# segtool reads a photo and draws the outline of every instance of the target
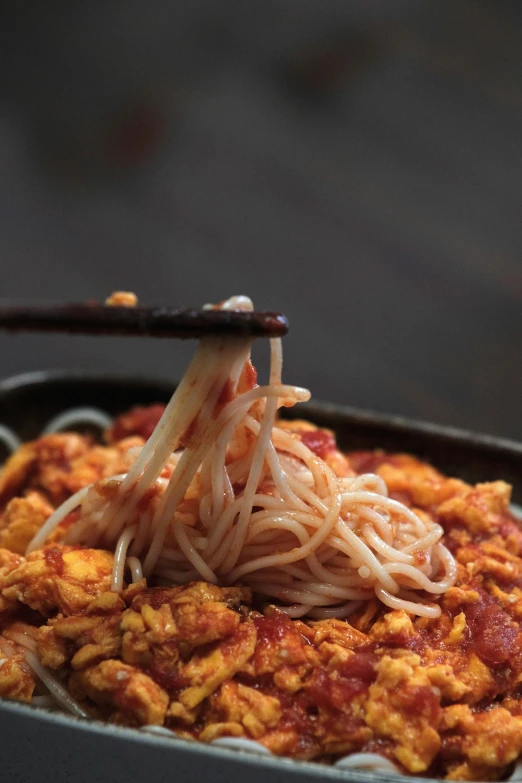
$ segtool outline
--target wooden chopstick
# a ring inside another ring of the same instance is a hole
[[[213,310],[179,309],[168,307],[134,307],[106,306],[99,304],[19,305],[0,305],[0,329],[15,332],[25,331],[38,332],[59,332],[94,335],[166,337],[186,339],[213,336],[277,337],[285,335],[289,327],[287,318],[282,313]]]

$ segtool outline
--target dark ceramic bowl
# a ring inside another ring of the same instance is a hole
[[[335,781],[359,783],[395,778],[392,774],[366,772],[263,756],[148,734],[140,731],[76,719],[62,714],[48,712],[33,706],[4,701],[0,703],[0,783],[42,783],[48,779],[56,783],[222,783],[285,783]],[[381,448],[391,451],[407,451],[429,461],[444,472],[471,482],[504,479],[514,485],[514,502],[522,503],[522,444],[511,441],[391,416],[380,415],[343,406],[317,403],[300,407],[289,414],[305,418],[336,431],[341,449],[350,450]],[[133,405],[167,401],[173,389],[172,383],[135,378],[126,379],[67,373],[35,373],[0,381],[0,421],[26,440],[36,437],[51,418],[65,409],[78,406],[98,407],[114,415]]]

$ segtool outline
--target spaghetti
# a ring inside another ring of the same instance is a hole
[[[442,594],[456,582],[456,564],[441,540],[443,529],[426,516],[422,518],[389,496],[384,481],[373,473],[342,479],[296,436],[276,425],[277,408],[308,400],[309,391],[281,383],[282,355],[280,340],[272,340],[269,384],[257,387],[250,359],[251,339],[207,337],[201,341],[193,359],[151,437],[138,454],[127,473],[99,481],[73,496],[57,509],[32,540],[27,552],[38,550],[69,513],[79,508],[81,516],[68,533],[67,542],[110,548],[115,551],[112,589],[121,591],[127,566],[134,582],[142,576],[180,585],[200,578],[213,584],[242,582],[262,596],[277,599],[289,617],[346,617],[375,595],[387,606],[434,619],[441,610],[425,596]],[[253,309],[249,298],[235,296],[219,306],[224,309]]]

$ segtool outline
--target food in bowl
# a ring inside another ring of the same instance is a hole
[[[352,753],[375,754],[404,772],[457,779],[500,779],[522,751],[522,714],[519,710],[521,579],[521,534],[509,508],[509,487],[501,481],[473,486],[444,475],[412,456],[379,452],[340,453],[332,433],[307,422],[276,420],[278,406],[306,398],[306,391],[280,383],[280,346],[273,342],[270,384],[259,386],[249,358],[249,343],[210,339],[203,344],[168,408],[134,409],[111,423],[103,446],[77,433],[51,433],[17,449],[0,475],[0,696],[41,703],[51,697],[77,715],[133,726],[164,726],[179,736],[210,742],[226,737],[247,738],[280,755],[330,762]],[[223,306],[249,306],[237,298]]]

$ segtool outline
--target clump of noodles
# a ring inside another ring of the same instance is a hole
[[[79,507],[82,514],[68,534],[67,542],[112,548],[115,552],[112,588],[121,591],[127,567],[134,582],[143,575],[179,585],[199,578],[215,584],[242,582],[261,595],[276,599],[290,617],[346,617],[375,595],[387,606],[425,617],[438,617],[441,608],[424,596],[443,594],[456,580],[456,564],[441,540],[443,529],[428,518],[420,518],[402,504],[388,497],[386,483],[375,474],[342,479],[297,437],[275,425],[277,409],[310,399],[309,391],[281,382],[282,359],[281,340],[271,339],[271,365],[268,385],[256,386],[250,359],[251,340],[247,338],[204,338],[154,432],[126,474],[100,481],[76,494],[56,510],[30,543],[28,552],[41,547],[50,534],[71,511]],[[251,310],[253,304],[245,297],[233,297],[220,305],[222,309]]]

